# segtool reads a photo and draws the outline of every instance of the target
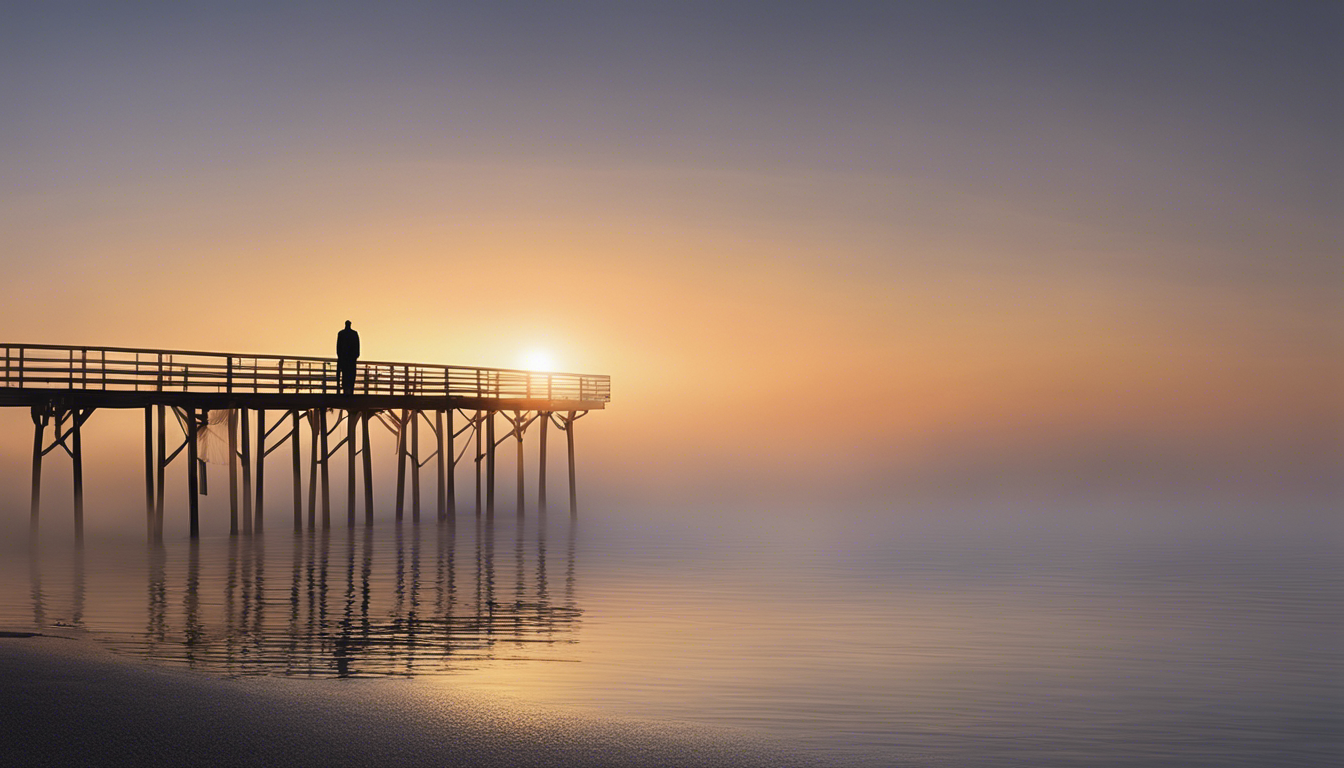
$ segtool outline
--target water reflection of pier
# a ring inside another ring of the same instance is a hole
[[[550,583],[545,525],[525,535],[523,526],[500,532],[514,541],[498,542],[493,522],[482,519],[474,526],[442,526],[357,529],[340,536],[323,531],[313,535],[240,538],[188,543],[186,557],[168,556],[163,547],[147,547],[145,609],[140,622],[122,612],[82,627],[109,640],[113,647],[228,674],[279,674],[309,676],[382,676],[448,672],[492,658],[531,658],[543,646],[574,642],[573,632],[581,615],[574,598],[575,528],[567,526],[561,542],[565,564],[558,588]],[[35,563],[31,569],[34,623],[48,626],[40,569]],[[75,605],[84,605],[83,552],[75,549],[81,579],[71,583]]]

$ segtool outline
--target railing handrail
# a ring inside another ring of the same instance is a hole
[[[68,345],[0,343],[0,347],[68,351],[95,351],[146,354],[185,355],[203,357],[262,359],[268,360],[326,362],[337,363],[339,358],[331,357],[195,351],[185,350]],[[415,368],[429,368],[489,371],[537,375],[601,377],[606,375],[556,371],[539,371],[481,366],[464,366],[448,364],[366,360],[361,358],[358,363],[370,365],[403,366]]]
[[[338,358],[292,355],[249,354],[141,348],[3,343],[4,356],[0,387],[54,389],[107,390],[148,387],[151,391],[253,393],[336,393],[331,378],[339,366]],[[537,399],[533,393],[545,391],[549,400],[610,401],[609,375],[532,371],[517,369],[361,360],[354,384],[358,394],[425,395],[467,395],[480,397]]]

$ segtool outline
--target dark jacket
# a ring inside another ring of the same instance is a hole
[[[351,328],[342,329],[338,334],[337,347],[337,355],[339,360],[351,362],[357,360],[360,355],[360,347],[359,336],[357,332]]]

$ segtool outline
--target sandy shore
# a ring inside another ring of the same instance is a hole
[[[450,678],[432,685],[410,679],[320,680],[272,678],[224,679],[117,655],[85,640],[0,632],[0,701],[4,702],[3,738],[0,742],[0,765],[218,765],[657,766],[779,766],[816,764],[813,759],[736,731],[652,723],[544,710],[453,689]]]

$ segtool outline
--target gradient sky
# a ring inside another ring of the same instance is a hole
[[[330,355],[343,319],[362,331],[365,358],[514,366],[528,348],[549,349],[561,369],[613,374],[613,408],[580,423],[583,474],[598,504],[636,507],[801,505],[897,512],[897,499],[991,506],[998,500],[1158,498],[1181,504],[1245,499],[1316,511],[1340,501],[1344,410],[1344,265],[1340,251],[1343,10],[1339,3],[781,3],[351,4],[335,3],[9,4],[0,14],[0,251],[7,280],[0,320],[7,341]],[[26,414],[4,413],[6,477],[26,471]]]

